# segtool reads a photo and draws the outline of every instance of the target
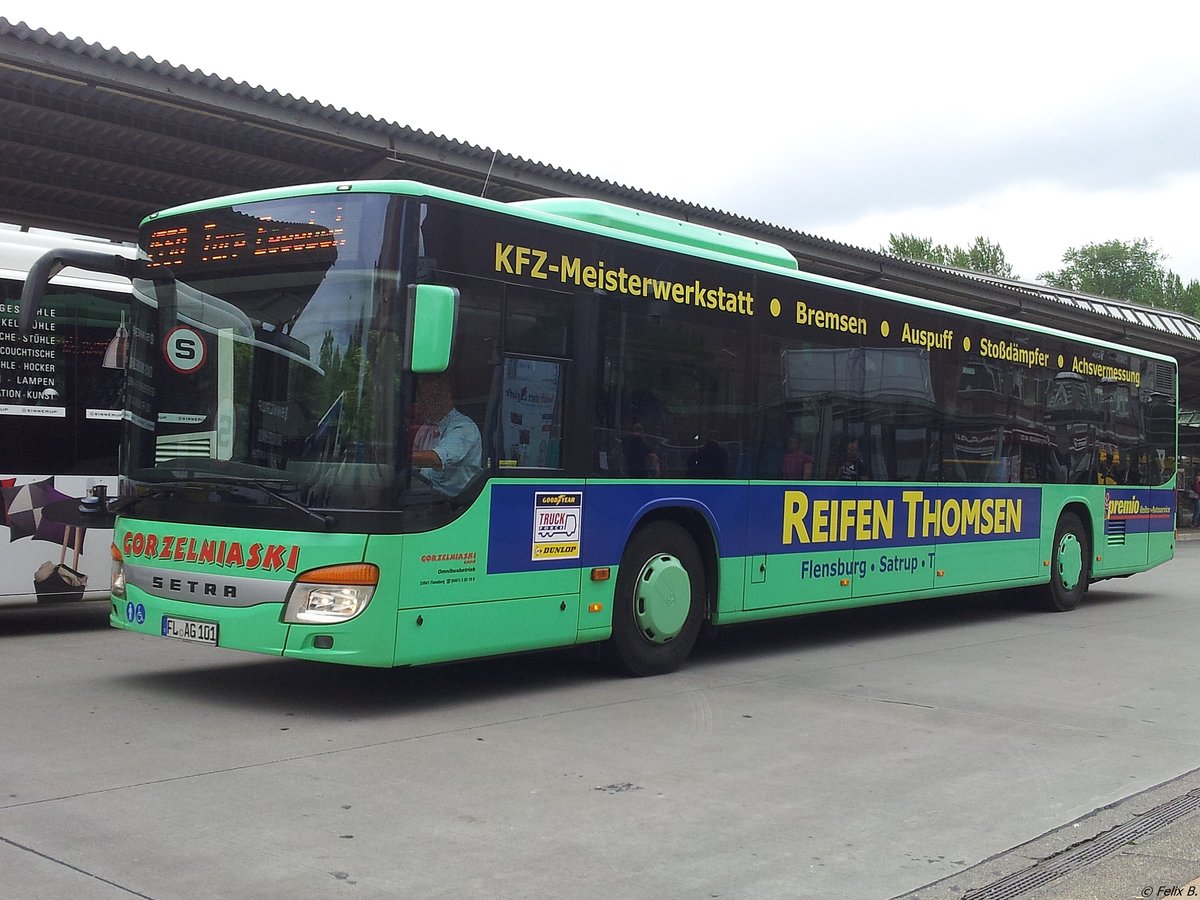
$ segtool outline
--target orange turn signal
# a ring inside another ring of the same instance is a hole
[[[374,564],[362,563],[330,566],[313,569],[300,574],[295,580],[299,583],[335,584],[346,585],[374,585],[378,584],[379,570]]]

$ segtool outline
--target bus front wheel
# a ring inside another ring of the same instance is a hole
[[[1087,589],[1089,578],[1090,542],[1087,530],[1078,515],[1067,511],[1060,518],[1055,534],[1050,563],[1051,571],[1050,583],[1042,592],[1043,605],[1051,611],[1063,612],[1075,609],[1081,601]]]
[[[624,551],[615,585],[612,631],[608,646],[610,660],[629,675],[640,676],[663,674],[677,669],[693,648],[703,622],[706,591],[703,561],[693,539],[683,527],[672,522],[661,521],[650,524],[636,532]]]

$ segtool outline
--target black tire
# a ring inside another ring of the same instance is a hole
[[[689,533],[677,523],[660,521],[640,529],[633,535],[622,556],[614,593],[612,634],[607,646],[609,660],[627,674],[640,677],[671,672],[681,665],[694,646],[705,616],[706,581],[702,557]]]
[[[1049,611],[1064,612],[1075,609],[1084,597],[1088,586],[1090,569],[1091,545],[1090,535],[1078,515],[1071,512],[1064,512],[1060,518],[1056,529],[1051,556],[1051,575],[1049,584],[1040,591],[1040,605]]]

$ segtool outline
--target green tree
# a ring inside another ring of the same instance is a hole
[[[1008,262],[1000,245],[981,237],[977,237],[971,246],[965,250],[954,247],[952,266],[1009,279],[1017,279],[1012,266]]]
[[[1166,257],[1148,240],[1143,238],[1132,242],[1113,240],[1068,249],[1063,256],[1064,268],[1040,274],[1039,278],[1051,286],[1195,315],[1200,310],[1200,281],[1192,280],[1185,286],[1178,275],[1165,267]]]
[[[939,265],[946,265],[947,248],[943,245],[934,245],[932,238],[918,236],[906,233],[897,234],[893,233],[889,235],[889,244],[881,248],[881,252],[902,258]]]
[[[1200,317],[1200,280],[1191,279],[1185,287],[1180,277],[1176,273],[1168,271],[1164,286],[1164,307],[1185,313],[1194,316]]]
[[[907,259],[967,270],[1009,279],[1017,278],[1000,245],[979,236],[968,248],[933,243],[933,239],[905,233],[893,234],[889,236],[889,244],[881,248],[881,252]]]

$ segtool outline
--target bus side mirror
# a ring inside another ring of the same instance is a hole
[[[444,373],[449,365],[454,340],[460,291],[452,287],[430,284],[410,285],[408,297],[408,311],[404,358],[405,370],[419,374]]]
[[[173,293],[174,276],[168,271],[150,269],[146,260],[131,258],[118,254],[69,249],[55,249],[46,252],[30,267],[22,290],[18,323],[21,334],[29,334],[44,297],[48,282],[66,267],[73,267],[86,271],[115,275],[129,279],[142,278],[154,281],[156,292],[165,286]]]
[[[29,269],[22,292],[18,322],[21,335],[29,334],[50,280],[65,268],[74,267],[87,271],[131,277],[131,267],[134,261],[117,254],[67,249],[57,249],[48,251],[38,258]]]

